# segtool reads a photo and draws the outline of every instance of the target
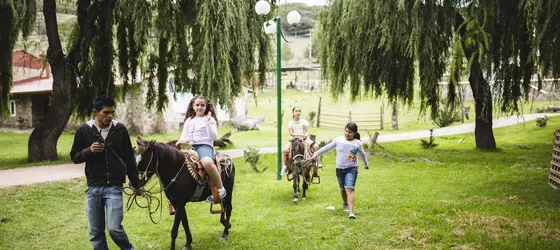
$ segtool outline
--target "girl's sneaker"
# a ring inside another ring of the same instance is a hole
[[[283,166],[282,170],[281,171],[281,175],[286,175],[288,172],[287,166]]]
[[[351,219],[356,219],[356,217],[354,213],[353,212],[349,212],[348,218]]]
[[[342,208],[343,208],[344,211],[348,212],[349,211],[348,204],[343,204]]]

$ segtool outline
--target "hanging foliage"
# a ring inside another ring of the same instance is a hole
[[[12,85],[12,55],[14,47],[20,33],[25,40],[30,34],[36,18],[36,4],[35,0],[0,0],[0,117],[9,114],[9,108],[8,104],[10,92]]]
[[[510,1],[452,0],[398,1],[344,0],[332,0],[330,6],[321,15],[321,60],[323,68],[323,76],[330,80],[332,93],[336,98],[349,90],[353,100],[362,96],[386,94],[390,100],[399,100],[410,104],[414,95],[414,78],[419,80],[419,95],[422,112],[431,109],[431,119],[437,118],[440,100],[438,83],[446,71],[450,73],[446,106],[455,107],[457,85],[462,76],[468,76],[476,106],[476,124],[475,135],[478,148],[496,148],[492,131],[492,103],[497,100],[502,112],[519,113],[519,102],[529,97],[531,77],[539,79],[538,88],[542,87],[541,79],[545,77],[559,78],[560,74],[560,17],[560,0]]]
[[[53,76],[53,90],[49,111],[55,115],[39,124],[30,137],[29,158],[35,160],[56,159],[56,142],[71,114],[76,114],[80,119],[91,115],[91,103],[97,95],[104,94],[117,97],[115,82],[122,83],[122,99],[131,90],[139,87],[138,83],[147,84],[146,105],[156,107],[159,112],[164,110],[168,102],[168,87],[173,83],[173,91],[205,95],[214,102],[227,107],[241,91],[242,82],[253,77],[256,54],[259,50],[259,61],[267,55],[270,44],[262,42],[262,20],[255,21],[254,5],[257,1],[212,0],[76,0],[77,23],[68,39],[67,51],[63,50],[56,20],[57,0],[43,0],[43,12],[49,45],[48,58]],[[7,99],[11,86],[11,55],[14,42],[20,32],[29,36],[37,12],[35,0],[0,0],[0,93],[0,112],[7,113]],[[266,66],[259,62],[259,72],[264,72]],[[116,65],[112,62],[117,55]],[[174,82],[167,78],[175,78]]]

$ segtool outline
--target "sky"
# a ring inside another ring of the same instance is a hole
[[[287,3],[304,3],[308,5],[326,5],[327,0],[280,0],[281,5],[282,4]]]

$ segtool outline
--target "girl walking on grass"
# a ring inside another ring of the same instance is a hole
[[[360,136],[357,125],[351,122],[346,125],[344,135],[336,138],[331,142],[322,148],[313,155],[313,160],[325,153],[334,148],[336,148],[336,173],[340,189],[343,202],[343,210],[348,212],[348,216],[351,220],[356,218],[354,213],[355,201],[354,191],[358,174],[358,163],[357,156],[359,155],[364,165],[365,169],[369,168],[367,159],[361,143]]]

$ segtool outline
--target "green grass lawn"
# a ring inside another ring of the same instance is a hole
[[[419,140],[383,144],[385,150],[374,149],[369,158],[371,169],[366,170],[360,165],[356,194],[356,220],[349,220],[342,210],[333,164],[334,154],[327,154],[324,160],[325,165],[321,184],[311,186],[307,199],[294,206],[291,201],[291,182],[275,180],[275,155],[264,155],[258,168],[269,165],[269,170],[261,174],[254,173],[241,159],[234,160],[237,170],[231,233],[228,243],[218,242],[222,229],[218,216],[209,214],[207,203],[187,204],[190,226],[194,237],[193,247],[199,249],[519,249],[558,249],[560,242],[560,215],[558,208],[560,193],[547,185],[554,130],[560,126],[560,118],[554,117],[545,128],[536,127],[533,122],[494,130],[499,150],[492,152],[475,149],[473,134],[436,138],[437,147],[429,150],[421,148]],[[7,218],[0,226],[0,249],[90,249],[85,211],[85,179],[79,178],[74,180],[0,189],[0,217]],[[124,225],[136,249],[161,249],[168,248],[172,217],[164,214],[161,222],[155,225],[151,224],[146,210],[136,207],[125,213]],[[186,242],[181,228],[177,245],[179,249]],[[334,211],[326,210],[326,206],[336,206]]]
[[[229,148],[245,149],[249,147],[275,147],[277,143],[276,114],[276,96],[274,92],[264,92],[257,97],[258,107],[252,97],[249,101],[249,117],[256,117],[265,116],[265,122],[260,130],[239,132],[234,128],[227,126],[219,128],[219,134],[223,135],[229,131],[233,132],[230,138],[235,144]],[[381,105],[381,100],[361,100],[351,104],[347,95],[335,101],[326,90],[321,92],[306,93],[294,90],[284,90],[283,95],[283,106],[285,113],[283,118],[282,141],[287,142],[289,136],[287,125],[291,117],[291,109],[295,106],[301,107],[303,111],[302,116],[306,118],[311,110],[317,112],[320,96],[322,99],[322,108],[347,112],[351,110],[361,112],[371,110],[377,113]],[[0,169],[4,169],[29,166],[48,165],[70,162],[69,153],[73,139],[73,133],[66,132],[61,135],[58,145],[60,160],[51,162],[27,163],[27,144],[30,133],[16,133],[0,132]],[[385,107],[384,130],[379,133],[386,134],[429,129],[435,127],[428,117],[418,116],[420,103],[415,103],[411,106],[399,105],[399,130],[393,130],[391,126],[389,107]],[[334,129],[311,127],[309,131],[317,136],[317,142],[328,141],[343,134],[344,127]],[[179,137],[180,131],[171,133],[142,135],[143,139],[156,140],[162,142],[174,140]],[[522,110],[526,113],[532,113],[538,107],[545,107],[552,104],[551,102],[536,102],[522,104]],[[474,104],[468,102],[466,106],[471,106],[471,119],[464,122],[475,122],[472,118],[474,114]],[[365,135],[374,132],[361,129],[360,132]],[[134,145],[135,143],[136,135],[130,136]],[[452,125],[461,124],[457,122]]]

